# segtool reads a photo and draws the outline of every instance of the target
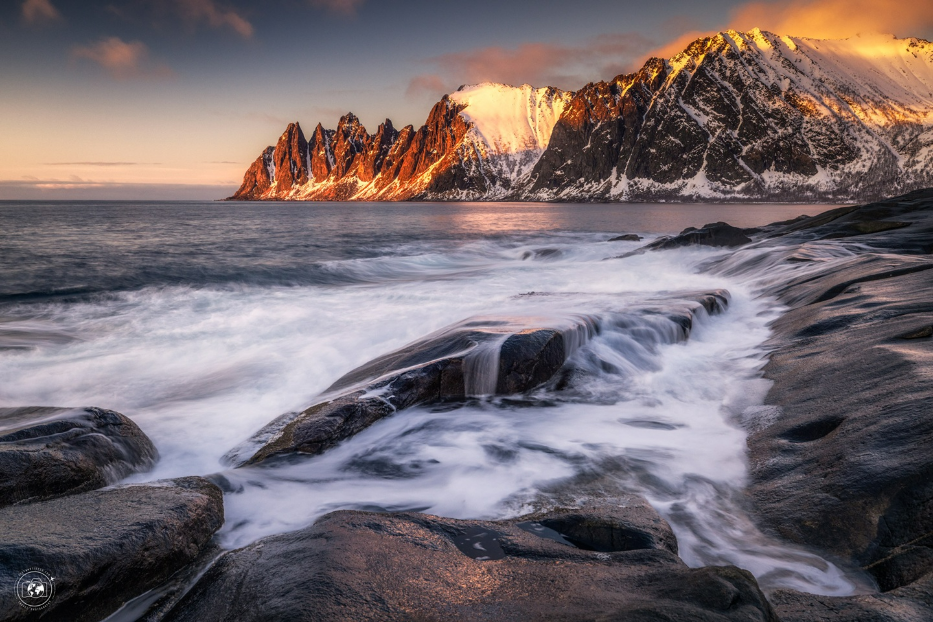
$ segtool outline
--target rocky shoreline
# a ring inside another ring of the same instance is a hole
[[[126,485],[116,482],[154,466],[159,452],[126,416],[100,409],[0,408],[0,576],[9,588],[0,601],[0,619],[101,620],[116,612],[113,620],[504,620],[873,620],[891,622],[933,619],[933,257],[933,189],[870,204],[840,208],[815,216],[744,231],[719,222],[651,243],[641,253],[697,244],[737,249],[704,267],[710,272],[737,273],[766,258],[777,265],[806,264],[799,277],[763,283],[761,295],[773,297],[789,309],[773,326],[772,353],[764,375],[774,383],[763,405],[744,414],[750,466],[748,500],[761,527],[777,536],[863,569],[877,585],[868,593],[845,597],[820,596],[784,589],[764,594],[752,574],[733,566],[690,568],[677,556],[677,541],[670,527],[645,500],[598,479],[580,482],[573,497],[543,494],[533,514],[502,521],[457,520],[409,512],[334,511],[305,528],[223,553],[211,540],[223,523],[224,474]],[[229,467],[248,470],[321,453],[382,418],[419,404],[458,404],[476,395],[525,393],[546,383],[559,391],[574,384],[566,359],[597,327],[585,317],[550,324],[540,318],[470,318],[347,373],[306,410],[280,417],[226,455]],[[727,291],[681,293],[663,312],[673,342],[689,339],[695,315],[726,312],[730,301]],[[30,610],[18,601],[14,588],[22,572],[41,567],[55,574],[54,594],[41,609]],[[815,247],[844,243],[851,257],[824,267]],[[742,254],[747,247],[768,252]]]

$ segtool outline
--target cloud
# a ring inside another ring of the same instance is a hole
[[[79,166],[102,167],[121,167],[145,165],[160,165],[160,163],[121,162],[101,161],[84,161],[82,162],[56,162],[46,163],[46,165],[53,166]]]
[[[432,74],[426,74],[417,76],[411,79],[406,90],[406,95],[410,97],[416,97],[424,95],[436,96],[444,93],[445,89],[449,86],[440,75]]]
[[[926,0],[915,2],[903,2],[891,0],[792,0],[788,2],[751,2],[734,9],[730,26],[744,31],[756,27],[784,35],[820,38],[844,38],[860,33],[870,33],[879,32],[901,36],[914,36],[933,27],[933,2]]]
[[[50,0],[26,0],[22,6],[22,11],[23,19],[29,24],[39,24],[57,21],[62,19],[60,12],[51,4]]]
[[[221,8],[212,0],[175,0],[176,10],[183,20],[194,26],[205,21],[212,28],[221,28],[228,27],[244,38],[251,38],[255,32],[251,23],[231,8]]]
[[[514,48],[491,46],[450,53],[428,59],[428,63],[434,66],[435,71],[414,77],[409,83],[407,90],[409,96],[425,93],[439,93],[446,85],[448,89],[462,84],[489,81],[518,85],[528,83],[537,86],[556,86],[564,88],[576,88],[588,81],[609,78],[633,68],[633,63],[652,47],[653,42],[636,32],[600,35],[576,46],[539,42],[526,43]]]
[[[25,177],[21,180],[0,180],[0,200],[134,200],[142,198],[153,200],[204,200],[209,201],[231,196],[239,185],[237,181],[215,184],[173,184],[129,183],[76,179],[60,180],[56,179],[46,180]]]
[[[156,77],[166,77],[171,75],[171,70],[164,66],[151,66],[148,60],[148,49],[145,44],[139,41],[125,42],[117,37],[108,37],[92,45],[74,47],[71,52],[72,59],[86,59],[96,63],[108,71],[114,78],[120,79]]]
[[[816,38],[845,38],[859,34],[877,33],[892,34],[902,37],[923,35],[933,29],[933,2],[904,3],[891,0],[793,0],[778,2],[753,1],[736,7],[731,13],[728,28],[746,32],[756,27],[782,35]],[[669,58],[684,50],[691,42],[702,37],[716,35],[715,31],[692,30],[649,52],[646,56]]]
[[[709,31],[691,30],[680,35],[668,42],[648,52],[641,60],[644,61],[651,57],[656,57],[665,59],[669,59],[683,51],[693,42],[699,38],[711,36],[716,34],[716,32]]]
[[[353,15],[356,13],[357,7],[363,4],[365,0],[310,0],[310,4],[318,8],[322,8],[338,14]]]

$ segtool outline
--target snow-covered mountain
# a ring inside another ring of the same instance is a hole
[[[745,33],[730,31],[696,41],[670,60],[650,59],[638,72],[587,85],[575,92],[491,84],[464,87],[435,104],[424,127],[395,130],[388,120],[370,135],[352,113],[342,117],[335,132],[318,126],[308,142],[297,123],[289,125],[275,147],[267,148],[247,172],[234,199],[361,200],[862,200],[933,185],[933,43],[878,35],[838,40],[821,40],[781,36],[756,29]]]

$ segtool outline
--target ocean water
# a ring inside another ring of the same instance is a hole
[[[766,589],[789,587],[822,594],[851,594],[864,585],[857,573],[759,531],[742,494],[747,475],[744,420],[760,411],[769,383],[761,377],[770,323],[783,309],[762,293],[764,285],[809,267],[778,262],[786,250],[775,246],[729,251],[693,248],[615,258],[661,235],[720,220],[747,227],[824,211],[831,206],[777,205],[431,204],[67,203],[0,203],[0,405],[101,406],[128,414],[153,439],[162,457],[156,468],[132,481],[223,472],[233,491],[225,495],[226,523],[218,537],[223,546],[238,547],[270,534],[296,529],[335,509],[414,510],[458,518],[501,518],[519,515],[549,493],[568,498],[581,480],[609,482],[609,489],[643,493],[676,530],[683,559],[691,566],[732,563],[752,571]],[[584,320],[591,327],[565,366],[575,379],[570,389],[551,383],[525,396],[489,398],[477,383],[477,397],[462,405],[406,409],[320,455],[283,466],[229,469],[220,458],[276,416],[305,408],[336,379],[361,364],[456,322],[490,316],[555,323]],[[708,316],[701,311],[687,340],[664,312],[685,307],[693,294],[728,289],[732,301],[724,314]],[[812,248],[828,262],[847,254],[845,250],[829,243]],[[609,242],[621,233],[640,233],[642,242]]]

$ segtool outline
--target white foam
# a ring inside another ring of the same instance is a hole
[[[760,378],[768,323],[778,313],[772,302],[756,298],[756,276],[740,269],[698,274],[697,266],[720,251],[687,249],[602,261],[632,246],[604,244],[605,235],[580,234],[477,242],[372,259],[333,262],[331,269],[365,284],[348,286],[143,289],[100,301],[47,306],[42,321],[80,339],[67,342],[42,342],[32,351],[0,354],[0,404],[96,405],[121,411],[134,419],[154,441],[163,457],[153,472],[132,478],[134,482],[221,471],[220,456],[278,415],[303,408],[342,374],[378,356],[471,315],[507,314],[574,319],[560,325],[585,378],[572,401],[517,409],[486,401],[455,410],[409,409],[380,422],[324,454],[285,468],[248,468],[224,473],[242,492],[225,495],[224,545],[239,547],[260,537],[305,526],[324,513],[341,508],[418,509],[445,516],[495,518],[518,514],[538,490],[588,469],[609,468],[624,486],[644,493],[673,524],[688,564],[735,563],[778,585],[828,594],[850,593],[854,585],[831,563],[758,533],[736,500],[746,480],[745,431],[731,422],[761,403],[767,386]],[[729,312],[709,319],[702,311],[688,341],[682,342],[682,329],[662,314],[674,292],[721,289],[732,291]],[[522,261],[523,254],[544,247],[560,250],[547,261]],[[658,313],[630,312],[652,300]],[[486,382],[471,392],[489,394]]]

